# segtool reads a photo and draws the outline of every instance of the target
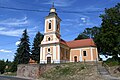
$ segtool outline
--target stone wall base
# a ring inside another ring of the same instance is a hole
[[[37,77],[38,79],[40,75],[45,71],[46,71],[46,65],[34,64],[20,64],[19,66],[18,64],[17,71],[17,76],[20,77],[32,78],[36,79]]]

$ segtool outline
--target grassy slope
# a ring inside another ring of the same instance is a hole
[[[101,79],[100,78],[100,77],[97,72],[97,67],[96,66],[92,64],[89,64],[85,63],[87,64],[79,63],[67,63],[65,64],[58,65],[55,67],[50,69],[43,74],[41,76],[39,80],[103,80]]]

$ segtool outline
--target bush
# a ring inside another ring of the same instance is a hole
[[[0,73],[3,74],[5,70],[6,65],[4,61],[5,60],[0,60]]]
[[[14,62],[12,62],[10,70],[10,72],[16,72],[17,70],[17,64],[14,60]]]
[[[120,62],[115,60],[114,58],[109,58],[108,60],[103,63],[105,63],[109,66],[113,66],[120,65]]]
[[[84,65],[83,67],[82,65],[81,69],[85,69]]]
[[[60,66],[57,66],[55,67],[57,71],[59,69],[62,67]]]

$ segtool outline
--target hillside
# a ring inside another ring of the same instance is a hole
[[[104,80],[102,79],[101,78],[101,77],[97,71],[97,66],[96,68],[95,64],[91,63],[84,63],[86,64],[82,63],[65,63],[67,64],[63,64],[57,65],[54,67],[48,70],[44,73],[41,75],[39,80]]]

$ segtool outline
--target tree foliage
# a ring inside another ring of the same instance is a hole
[[[78,37],[74,39],[77,40],[86,39],[90,37],[86,35],[87,34],[81,33],[77,36]]]
[[[39,62],[40,56],[40,48],[39,44],[40,46],[42,39],[43,41],[43,34],[42,34],[39,32],[38,31],[34,39],[32,47],[32,52],[31,50],[32,54],[32,56],[31,54],[32,59],[38,62]]]
[[[27,33],[27,32],[26,28],[23,32],[22,37],[20,40],[20,44],[18,46],[17,51],[15,55],[14,63],[17,64],[27,64],[29,62],[30,56],[30,46],[29,48],[30,44],[29,41],[29,37]]]
[[[85,28],[85,30],[81,33],[79,34],[77,38],[74,39],[76,40],[82,39],[93,38],[94,40],[95,34],[96,36],[99,32],[100,34],[100,28],[95,26],[91,28]]]
[[[17,70],[18,60],[20,59],[16,59],[19,57],[15,56],[14,61],[11,63],[10,72],[16,72]]]
[[[105,14],[100,15],[101,20],[102,18],[101,30],[100,34],[96,36],[97,40],[97,43],[99,40],[100,45],[102,50],[105,54],[112,55],[116,58],[119,57],[116,55],[120,54],[120,4],[119,2],[116,6],[108,9],[105,9]]]
[[[6,64],[5,64],[4,60],[0,60],[0,73],[3,74],[5,69]]]
[[[5,72],[11,72],[11,70],[12,62],[7,59],[5,63],[6,65]]]

